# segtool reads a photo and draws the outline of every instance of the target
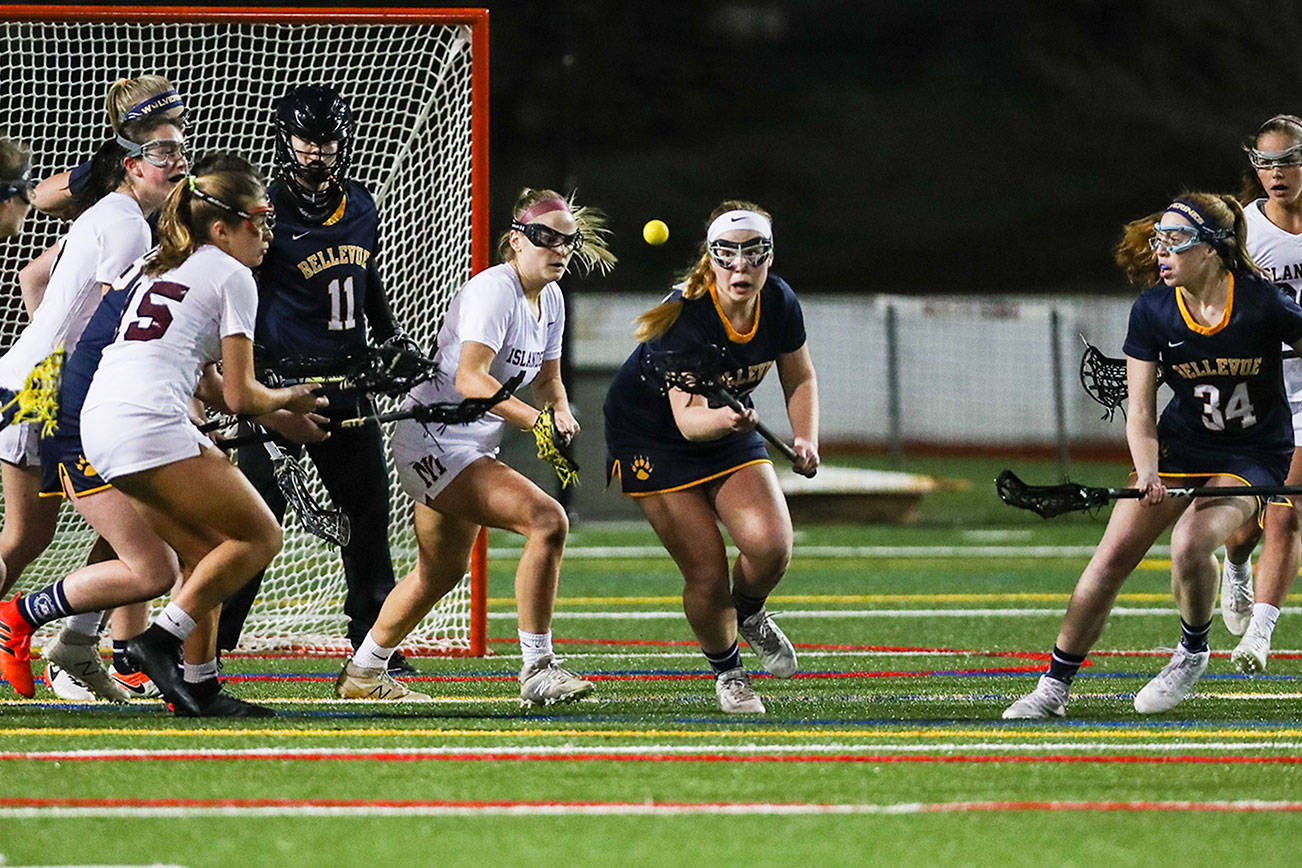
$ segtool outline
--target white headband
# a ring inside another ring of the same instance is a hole
[[[712,243],[721,237],[725,232],[735,230],[749,230],[754,231],[768,241],[772,241],[772,231],[770,219],[755,212],[747,210],[731,210],[722,214],[711,223],[707,231],[707,243]]]

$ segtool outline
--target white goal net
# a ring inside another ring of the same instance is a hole
[[[191,8],[177,21],[146,10],[108,9],[95,20],[0,20],[6,49],[0,62],[0,129],[32,146],[33,177],[42,178],[84,162],[110,133],[103,98],[113,80],[149,73],[165,75],[184,96],[193,122],[187,134],[195,153],[218,149],[244,154],[269,175],[273,165],[273,102],[294,84],[323,84],[335,88],[351,103],[355,120],[354,177],[374,192],[381,218],[378,263],[398,322],[424,347],[431,347],[450,296],[484,262],[486,191],[486,14],[468,10],[373,10],[352,16],[325,9],[316,16],[270,10],[261,16]],[[287,515],[285,545],[268,572],[244,633],[241,649],[336,653],[345,649],[344,584],[338,551],[299,530]],[[58,221],[34,215],[18,238],[0,244],[0,349],[10,346],[26,321],[17,286],[17,270],[67,230]],[[83,563],[94,536],[69,504],[63,505],[54,543],[22,576],[18,589],[38,587],[66,574]],[[411,635],[406,648],[472,651],[469,582],[464,582]],[[390,467],[392,510],[390,543],[398,579],[415,563],[410,505]],[[329,502],[317,482],[318,502]]]

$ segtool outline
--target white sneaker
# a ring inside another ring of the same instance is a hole
[[[115,664],[110,667],[109,672],[114,681],[132,698],[143,699],[162,698],[162,693],[149,677],[142,671],[127,673],[120,671]]]
[[[61,699],[86,702],[96,700],[95,694],[66,671],[51,663],[47,663],[44,675],[44,680],[48,687]]]
[[[797,660],[794,647],[766,610],[762,609],[739,623],[738,628],[740,634],[754,652],[759,655],[763,667],[768,673],[781,678],[791,678],[797,670]]]
[[[1242,566],[1234,565],[1227,556],[1223,563],[1221,572],[1220,605],[1223,620],[1230,633],[1237,636],[1244,635],[1251,619],[1254,597],[1253,572],[1251,560]]]
[[[1269,635],[1251,627],[1244,635],[1231,655],[1231,662],[1239,672],[1250,675],[1262,672],[1266,669],[1271,640]]]
[[[105,667],[99,651],[99,637],[77,633],[65,628],[42,649],[42,656],[48,661],[71,675],[100,698],[116,702],[125,702],[129,698],[127,693],[114,681]]]
[[[356,666],[350,661],[345,662],[335,683],[334,692],[335,697],[343,699],[363,699],[381,701],[427,702],[433,701],[431,696],[413,690],[392,678],[385,669],[380,668],[370,669]]]
[[[724,713],[764,714],[766,710],[761,698],[752,689],[748,675],[743,668],[735,668],[716,675],[716,694],[720,708]]]
[[[1047,675],[1041,675],[1034,690],[1012,703],[1002,714],[1003,719],[1043,719],[1051,717],[1064,717],[1069,696],[1070,685]]]
[[[1178,644],[1169,663],[1136,694],[1133,705],[1136,711],[1143,714],[1150,714],[1168,711],[1192,695],[1194,686],[1207,668],[1210,656],[1210,650],[1195,653],[1187,651],[1182,644]]]
[[[520,672],[519,679],[521,686],[521,707],[544,706],[579,699],[592,693],[594,685],[560,666],[560,660],[551,655],[546,655],[530,665],[525,665]]]

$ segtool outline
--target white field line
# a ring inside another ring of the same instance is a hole
[[[780,614],[781,619],[808,618],[886,618],[983,617],[1062,617],[1066,607],[1051,608],[967,608],[959,609],[937,608],[882,609],[784,609]],[[684,617],[680,610],[612,612],[582,612],[559,609],[553,614],[556,619],[581,620],[678,620]],[[1170,606],[1160,607],[1118,607],[1111,610],[1111,616],[1152,616],[1173,617],[1175,609]],[[516,612],[488,612],[489,620],[516,620]],[[1302,614],[1302,607],[1293,606],[1280,609],[1285,614]]]
[[[0,808],[0,819],[145,818],[245,817],[256,818],[371,817],[583,816],[780,815],[908,815],[926,813],[1021,811],[1160,811],[1237,813],[1302,811],[1302,802],[1244,800],[1240,801],[1215,801],[999,802],[991,801],[881,804],[753,803],[527,803],[520,804],[444,803],[389,805],[330,805],[326,804],[149,806]]]
[[[300,748],[198,749],[206,758],[239,759],[313,757],[417,756],[510,755],[529,756],[567,755],[576,753],[622,755],[666,754],[726,754],[744,756],[814,753],[854,755],[880,755],[926,753],[947,754],[1016,752],[1037,753],[1070,752],[1083,753],[1117,751],[1134,752],[1179,752],[1202,751],[1238,752],[1261,751],[1290,752],[1302,749],[1302,741],[1256,741],[1066,742],[1037,743],[1023,742],[950,742],[930,744],[859,743],[778,744],[774,745],[700,744],[662,744],[579,747],[572,745],[542,746],[349,748],[344,747]],[[0,752],[0,760],[87,761],[161,760],[195,756],[196,749],[125,749]]]
[[[1097,546],[1032,546],[1010,545],[924,546],[862,546],[796,545],[794,559],[922,558],[1089,558]],[[669,559],[665,549],[659,546],[573,546],[565,548],[566,559]],[[517,560],[523,551],[518,547],[489,547],[489,557]],[[1152,558],[1169,558],[1169,546],[1153,546],[1147,554]],[[729,557],[736,556],[737,549],[728,546]]]
[[[978,657],[991,660],[1021,661],[1029,665],[1044,662],[1029,656],[993,655],[978,649],[954,649],[903,651],[881,650],[830,650],[801,648],[797,645],[797,652],[800,659],[817,658],[849,658]],[[575,651],[567,647],[558,652],[565,660],[586,659],[613,659],[632,663],[638,660],[703,659],[700,651],[692,650],[655,652],[635,651]],[[513,660],[522,659],[522,654],[499,652],[493,655],[493,660]],[[1295,655],[1302,654],[1302,650],[1270,649],[1273,655],[1288,654]],[[1172,649],[1143,649],[1144,653],[1156,655],[1163,651],[1169,654]],[[1224,649],[1213,649],[1213,655],[1227,656],[1229,652]],[[1091,657],[1112,656],[1107,653],[1095,651]]]

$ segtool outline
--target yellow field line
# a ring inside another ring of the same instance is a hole
[[[323,731],[291,729],[143,728],[47,728],[31,727],[0,729],[6,736],[63,736],[79,738],[89,736],[187,737],[366,738],[400,737],[449,738],[534,738],[551,736],[571,738],[627,738],[650,737],[705,738],[778,738],[841,737],[895,739],[974,738],[995,739],[1030,739],[1155,738],[1180,739],[1198,737],[1285,738],[1302,737],[1302,729],[1187,729],[1183,728],[1087,729],[1060,729],[1015,727],[982,729],[912,729],[894,730],[872,729],[715,729],[711,730],[627,729],[590,730],[580,729],[417,729],[373,728]]]

